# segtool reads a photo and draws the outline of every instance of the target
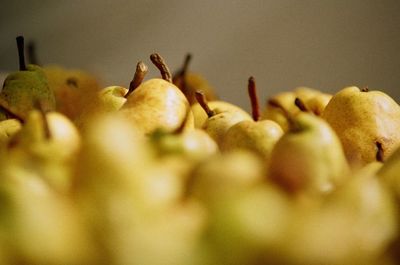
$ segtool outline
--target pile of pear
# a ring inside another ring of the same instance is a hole
[[[131,83],[126,87],[116,85],[90,90],[96,92],[78,102],[66,97],[57,97],[57,88],[88,91],[72,82],[67,73],[58,75],[62,79],[52,84],[44,66],[25,64],[23,38],[17,38],[20,70],[7,76],[0,94],[0,264],[75,265],[85,264],[146,265],[286,264],[290,265],[395,264],[400,263],[400,130],[400,107],[390,96],[380,91],[348,86],[332,95],[314,89],[302,87],[270,96],[264,110],[260,109],[254,76],[248,79],[247,88],[252,108],[250,113],[232,103],[217,98],[215,91],[203,78],[192,78],[198,74],[188,75],[187,65],[190,57],[186,57],[184,67],[173,76],[164,60],[157,52],[150,56],[151,63],[159,70],[161,78],[145,79],[149,68],[145,62],[138,62]]]

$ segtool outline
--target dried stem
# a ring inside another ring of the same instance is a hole
[[[302,112],[309,112],[309,111],[305,104],[300,98],[296,97],[294,103]]]
[[[384,160],[384,154],[383,150],[382,143],[378,142],[375,143],[376,145],[377,150],[376,155],[376,160],[380,162],[383,162]]]
[[[159,70],[163,79],[167,81],[172,83],[172,76],[170,71],[163,58],[157,53],[152,53],[154,54],[151,54],[150,58],[152,62]]]
[[[22,36],[18,36],[16,39],[18,52],[19,60],[19,70],[21,71],[25,71],[27,70],[25,62],[24,47],[24,37]]]
[[[254,121],[258,121],[259,120],[261,115],[260,112],[259,102],[257,94],[255,80],[253,76],[251,76],[248,80],[248,93],[250,98],[252,111],[252,116]]]
[[[203,92],[201,91],[196,91],[195,94],[196,99],[200,105],[204,110],[209,118],[215,115],[215,112],[209,108],[206,98]]]
[[[126,98],[143,82],[144,78],[148,71],[148,67],[141,61],[140,60],[137,64],[136,69],[133,80],[130,83],[128,92],[126,93],[124,97]]]

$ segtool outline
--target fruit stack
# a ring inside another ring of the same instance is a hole
[[[180,70],[172,74],[162,57],[155,52],[149,59],[160,71],[162,78],[145,79],[148,68],[144,62],[137,62],[135,75],[128,88],[113,86],[101,88],[96,78],[86,72],[59,67],[25,64],[23,37],[17,37],[20,69],[6,77],[0,96],[0,264],[69,265],[91,264],[140,265],[287,264],[291,265],[396,264],[400,262],[399,204],[400,192],[400,107],[392,98],[383,92],[348,86],[332,96],[310,88],[302,87],[270,96],[264,111],[260,110],[254,77],[248,79],[248,92],[252,107],[251,114],[228,102],[220,100],[204,78],[188,70],[189,56]]]

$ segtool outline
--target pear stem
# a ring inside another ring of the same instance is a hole
[[[25,71],[27,70],[25,62],[24,47],[24,38],[23,36],[20,36],[16,37],[17,46],[19,59],[19,70],[21,71]]]
[[[369,88],[366,86],[361,89],[359,90],[362,92],[369,92]]]
[[[294,103],[302,112],[309,112],[308,108],[306,106],[302,100],[300,98],[296,97]]]
[[[34,41],[29,41],[27,48],[28,62],[31,64],[39,65],[37,58],[37,52],[36,45]]]
[[[253,76],[251,76],[248,80],[248,93],[250,98],[252,111],[252,116],[254,121],[259,121],[261,114],[260,116],[260,111],[259,102],[257,94],[255,80]]]
[[[383,156],[384,156],[383,152],[382,143],[378,142],[375,143],[376,145],[377,150],[376,155],[376,159],[378,162],[382,162],[384,161]]]
[[[196,99],[200,105],[204,110],[209,118],[215,115],[215,112],[209,108],[206,98],[203,92],[201,91],[196,91],[195,94]]]
[[[151,54],[150,58],[152,62],[159,70],[161,74],[163,79],[171,83],[172,83],[172,76],[170,71],[163,58],[157,53],[152,53],[154,54]]]
[[[126,98],[143,82],[144,78],[148,71],[148,68],[146,64],[145,64],[141,61],[140,60],[137,64],[136,69],[133,80],[130,83],[128,92],[126,93],[124,97]]]
[[[78,88],[78,80],[76,78],[72,77],[68,78],[67,77],[66,83],[68,86],[72,86],[76,88]]]
[[[180,83],[177,85],[186,96],[187,94],[186,75],[188,71],[189,66],[192,56],[190,53],[187,53],[183,64],[181,68],[176,74],[173,78],[173,82],[175,85],[177,81],[180,80]]]

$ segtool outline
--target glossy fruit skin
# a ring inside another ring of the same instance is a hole
[[[189,104],[184,94],[173,84],[162,79],[154,78],[143,83],[138,87],[128,97],[126,102],[120,111],[128,120],[135,124],[135,126],[145,134],[153,133],[157,129],[161,129],[168,132],[172,132],[179,129],[187,121],[191,116]],[[192,119],[192,124],[187,126],[194,128],[193,120]]]
[[[362,91],[357,87],[346,87],[334,95],[325,109],[322,116],[330,125],[335,131],[339,137],[345,150],[346,156],[350,163],[357,166],[361,166],[373,161],[377,161],[377,142],[381,145],[383,153],[382,161],[386,160],[400,144],[400,107],[390,96],[380,91]]]

